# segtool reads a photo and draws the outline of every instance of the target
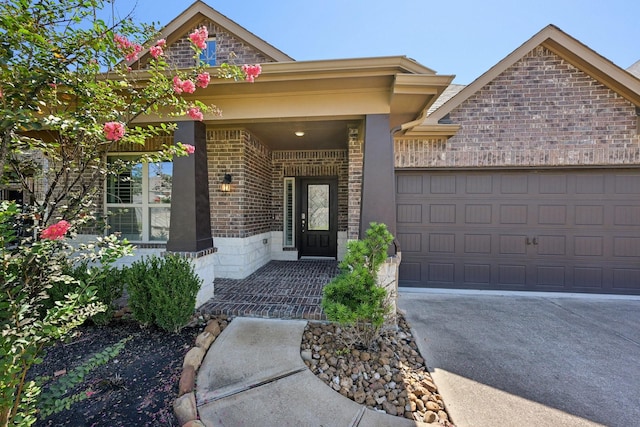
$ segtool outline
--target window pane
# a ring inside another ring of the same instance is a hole
[[[172,162],[163,162],[159,163],[150,163],[148,166],[149,171],[148,172],[149,183],[148,198],[149,203],[171,203],[171,196],[172,168]]]
[[[110,227],[110,232],[120,232],[122,237],[132,241],[142,241],[142,208],[120,208],[110,207],[108,210],[108,223]]]
[[[308,230],[329,230],[329,185],[324,184],[320,185],[308,185]]]
[[[169,237],[170,215],[170,208],[166,207],[160,207],[156,208],[150,208],[149,213],[150,220],[149,229],[149,241],[167,241]]]
[[[139,163],[132,166],[130,170],[122,172],[115,177],[110,177],[107,186],[107,203],[142,203],[142,164]]]
[[[200,59],[208,65],[213,66],[217,65],[216,56],[216,38],[209,38],[206,42],[206,48],[200,54]]]
[[[285,178],[284,185],[284,225],[283,229],[284,239],[284,246],[289,247],[294,246],[294,178]]]

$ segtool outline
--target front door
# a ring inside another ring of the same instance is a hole
[[[337,178],[304,178],[299,181],[301,186],[299,193],[300,198],[298,205],[300,209],[298,214],[299,242],[299,256],[337,257]]]

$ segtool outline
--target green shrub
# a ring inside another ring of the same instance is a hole
[[[341,273],[328,284],[323,290],[322,307],[328,319],[336,322],[343,326],[343,334],[341,338],[347,346],[369,348],[379,335],[381,328],[390,309],[387,296],[386,290],[377,285],[377,271],[387,257],[387,250],[393,239],[385,224],[371,223],[364,239],[356,241],[349,242],[344,260],[340,263]]]
[[[64,299],[65,295],[77,291],[79,285],[91,284],[96,291],[96,299],[105,306],[105,311],[98,313],[91,317],[91,321],[99,325],[104,325],[110,322],[113,317],[115,308],[113,302],[123,295],[124,281],[123,274],[121,270],[115,267],[101,267],[94,265],[85,260],[78,263],[68,265],[63,269],[64,273],[76,280],[69,282],[61,282],[55,283],[49,291],[50,298],[47,305],[52,306],[57,301]]]
[[[144,325],[154,324],[167,331],[176,332],[186,325],[193,313],[195,305],[197,293],[200,288],[201,281],[194,271],[192,264],[186,258],[176,255],[169,255],[162,257],[152,256],[136,262],[126,269],[125,274],[130,307],[134,318]]]

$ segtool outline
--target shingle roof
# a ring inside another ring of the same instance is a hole
[[[640,60],[639,60],[636,62],[628,68],[627,68],[626,72],[627,71],[639,78],[640,78]]]
[[[427,116],[436,110],[451,98],[467,86],[466,85],[454,84],[449,85],[427,111]]]

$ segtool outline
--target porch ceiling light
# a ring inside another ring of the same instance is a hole
[[[305,132],[303,131],[295,131],[294,133],[297,137],[301,137],[305,135]]]
[[[232,177],[230,174],[225,174],[222,182],[220,188],[222,192],[227,193],[231,191],[231,187]]]

